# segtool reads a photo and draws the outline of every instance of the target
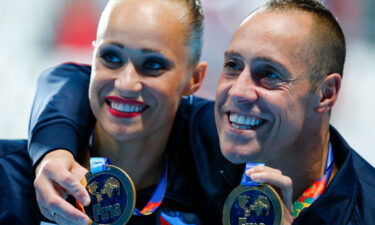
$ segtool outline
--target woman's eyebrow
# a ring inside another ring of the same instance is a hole
[[[243,58],[241,54],[235,51],[229,50],[230,51],[226,51],[224,54],[225,58],[229,58],[234,57],[243,59],[241,58]]]

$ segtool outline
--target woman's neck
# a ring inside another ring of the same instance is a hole
[[[158,181],[162,170],[163,156],[167,143],[171,127],[165,127],[164,130],[141,138],[118,141],[113,138],[97,123],[94,137],[91,155],[94,156],[105,157],[111,160],[112,163],[127,172],[132,179],[137,190],[140,190],[156,184]]]

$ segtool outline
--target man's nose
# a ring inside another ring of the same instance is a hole
[[[229,96],[237,103],[242,103],[253,102],[257,100],[258,99],[257,86],[255,81],[253,80],[249,70],[245,69],[239,76],[233,84],[229,91]]]
[[[116,79],[114,84],[115,88],[119,93],[121,96],[126,97],[134,97],[138,95],[142,89],[141,75],[138,72],[135,67],[132,63],[127,63],[120,72]]]

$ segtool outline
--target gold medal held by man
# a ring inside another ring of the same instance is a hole
[[[261,184],[251,181],[251,179],[244,174],[240,185],[235,188],[229,195],[225,203],[223,211],[223,225],[280,225],[283,217],[283,213],[282,200],[275,190],[269,184]],[[247,163],[245,171],[255,165],[260,165]]]

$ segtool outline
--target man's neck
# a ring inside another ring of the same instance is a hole
[[[329,145],[329,134],[328,130],[313,141],[309,141],[305,142],[301,145],[296,145],[301,147],[297,147],[292,149],[284,150],[289,152],[289,154],[284,154],[284,157],[279,158],[272,162],[266,163],[271,167],[276,168],[282,171],[284,175],[285,175],[291,178],[293,182],[293,201],[300,197],[304,191],[318,179],[324,175]]]

